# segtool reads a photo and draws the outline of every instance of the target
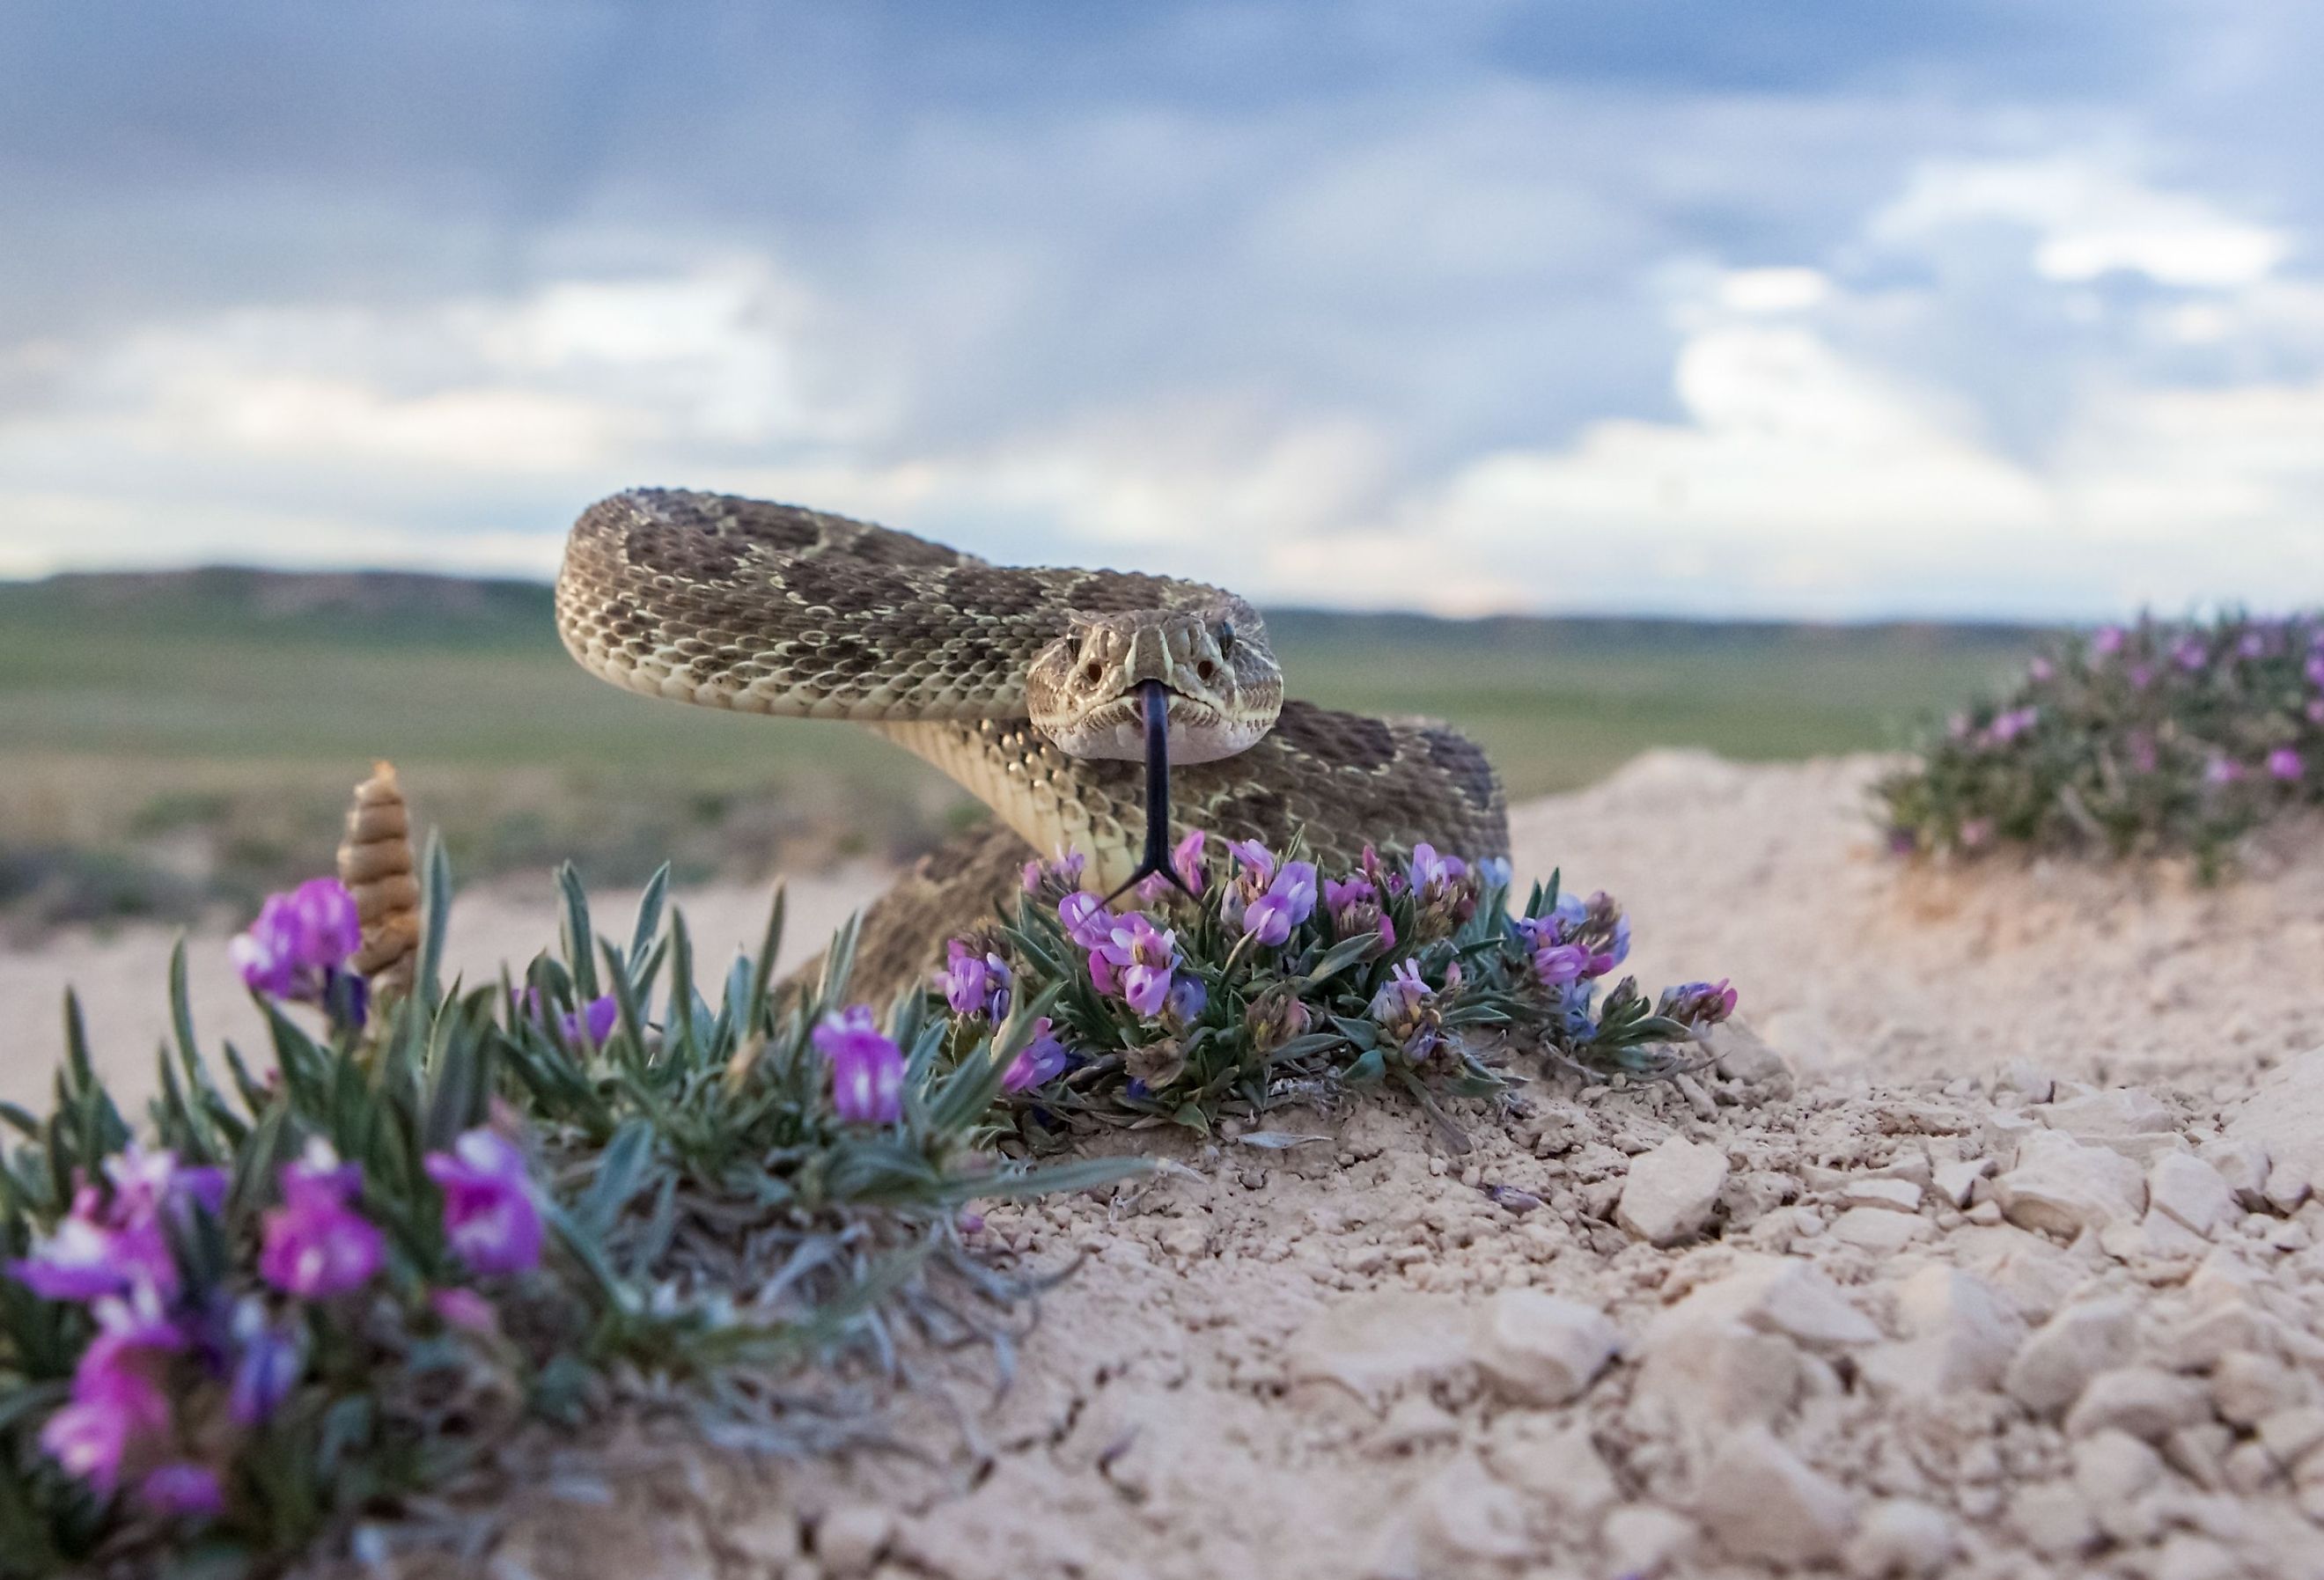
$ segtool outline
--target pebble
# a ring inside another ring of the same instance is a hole
[[[2266,1205],[2265,1189],[2270,1165],[2266,1149],[2251,1137],[2227,1136],[2199,1146],[2196,1156],[2213,1167],[2227,1183],[2242,1206],[2254,1211]]]
[[[1905,1343],[1885,1347],[1883,1364],[1872,1370],[1911,1389],[1941,1392],[1997,1389],[2025,1335],[2024,1323],[1987,1282],[1955,1268],[1931,1266],[1905,1278],[1896,1288],[1896,1311],[1906,1335]]]
[[[1683,1339],[1688,1330],[1699,1325],[1734,1321],[1762,1332],[1779,1335],[1810,1350],[1829,1352],[1871,1344],[1882,1337],[1879,1328],[1850,1302],[1843,1292],[1811,1263],[1800,1258],[1762,1254],[1740,1258],[1733,1272],[1694,1290],[1678,1304],[1657,1316],[1646,1329],[1642,1347],[1649,1353],[1672,1341]]]
[[[1858,1206],[1845,1211],[1829,1226],[1828,1233],[1840,1242],[1883,1255],[1892,1254],[1935,1233],[1929,1221],[1883,1207]]]
[[[2205,1387],[2194,1380],[2148,1366],[2134,1365],[2104,1372],[2093,1377],[2068,1414],[2065,1426],[2070,1437],[2080,1438],[2112,1428],[2150,1443],[2161,1440],[2175,1429],[2208,1419],[2211,1409]]]
[[[2055,1415],[2074,1405],[2092,1378],[2129,1360],[2135,1341],[2136,1310],[2130,1299],[2110,1296],[2064,1307],[2022,1345],[2003,1376],[2004,1391],[2037,1415]]]
[[[2155,1160],[2147,1176],[2149,1212],[2161,1212],[2197,1235],[2209,1239],[2234,1222],[2240,1215],[2236,1192],[2218,1169],[2193,1154],[2174,1151]]]
[[[2324,1410],[2311,1406],[2299,1406],[2273,1412],[2259,1421],[2255,1429],[2258,1441],[2276,1463],[2298,1476],[2307,1460],[2324,1446]]]
[[[1499,1479],[1573,1517],[1591,1516],[1618,1499],[1619,1488],[1585,1426],[1558,1427],[1550,1417],[1514,1412],[1497,1419],[1485,1443],[1486,1462]]]
[[[2068,1483],[2053,1483],[2022,1489],[2009,1502],[2006,1522],[2036,1554],[2052,1559],[2078,1557],[2095,1548],[2102,1538],[2099,1528],[2079,1492]]]
[[[2186,1532],[2174,1533],[2149,1560],[2144,1572],[2148,1580],[2240,1580],[2250,1572],[2229,1550],[2208,1538]]]
[[[1918,1212],[1923,1194],[1921,1186],[1906,1179],[1888,1178],[1869,1178],[1853,1180],[1841,1189],[1840,1196],[1843,1206],[1862,1208],[1885,1208],[1897,1213],[1914,1214]]]
[[[2135,1501],[2156,1484],[2165,1474],[2162,1456],[2147,1443],[2123,1431],[2108,1428],[2075,1441],[2071,1453],[2075,1486],[2095,1509]]]
[[[1489,1477],[1475,1457],[1464,1455],[1452,1461],[1423,1487],[1418,1501],[1418,1532],[1423,1549],[1451,1561],[1505,1562],[1524,1557],[1530,1550],[1522,1501],[1512,1491]]]
[[[1474,1338],[1474,1356],[1480,1367],[1507,1398],[1539,1406],[1559,1406],[1580,1395],[1611,1361],[1618,1345],[1618,1332],[1600,1310],[1530,1289],[1506,1289],[1493,1295],[1479,1314]]]
[[[1853,1501],[1845,1490],[1805,1465],[1763,1427],[1747,1427],[1729,1435],[1712,1455],[1696,1501],[1696,1513],[1707,1530],[1731,1556],[1787,1565],[1825,1563],[1839,1557],[1856,1528]]]
[[[1606,1517],[1600,1535],[1613,1573],[1646,1580],[1661,1575],[1686,1557],[1698,1538],[1697,1526],[1683,1516],[1657,1505],[1636,1504],[1616,1509]]]
[[[2086,1145],[2062,1133],[2045,1132],[2027,1136],[2019,1148],[2015,1166],[1994,1180],[1993,1196],[2010,1223],[2070,1238],[2086,1230],[2099,1231],[2111,1223],[2135,1221],[2144,1209],[2144,1178],[2137,1162],[2105,1148]]]
[[[2209,1385],[2213,1408],[2220,1418],[2235,1427],[2249,1429],[2286,1405],[2304,1401],[2310,1391],[2305,1376],[2274,1357],[2247,1351],[2234,1351],[2220,1357],[2212,1371]]]
[[[1301,1327],[1290,1340],[1284,1357],[1292,1381],[1328,1381],[1342,1386],[1377,1409],[1389,1395],[1411,1385],[1446,1376],[1469,1362],[1471,1321],[1462,1301],[1451,1297],[1388,1288],[1333,1303]]]
[[[816,1523],[814,1536],[816,1557],[823,1570],[837,1580],[870,1574],[896,1531],[894,1517],[889,1511],[874,1504],[843,1505],[827,1512]]]
[[[1674,1135],[1652,1150],[1632,1159],[1615,1213],[1616,1222],[1630,1234],[1660,1248],[1695,1235],[1706,1225],[1730,1168],[1723,1149]]]
[[[1976,1158],[1941,1165],[1933,1170],[1932,1187],[1956,1206],[1969,1206],[1977,1182],[1991,1171],[1992,1164],[1990,1159]]]
[[[1776,1421],[1790,1409],[1803,1384],[1801,1354],[1784,1335],[1759,1331],[1740,1321],[1724,1320],[1693,1324],[1680,1340],[1662,1344],[1646,1356],[1638,1384],[1640,1396],[1664,1405],[1667,1418],[1692,1431]]]
[[[2271,1160],[2264,1192],[2267,1201],[2280,1211],[2294,1211],[2311,1181],[2324,1173],[2324,1048],[2317,1048],[2284,1063],[2262,1081],[2249,1098],[2229,1117],[2224,1128],[2227,1141],[2254,1144]]]
[[[1943,1572],[1952,1562],[1959,1546],[1951,1520],[1942,1510],[1911,1499],[1889,1499],[1873,1505],[1864,1515],[1845,1555],[1846,1568],[1856,1580],[1916,1580]]]

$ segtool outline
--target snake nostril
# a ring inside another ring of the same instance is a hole
[[[1196,672],[1200,680],[1206,683],[1213,679],[1216,672],[1216,667],[1212,661],[1205,659],[1197,663]]]
[[[1102,666],[1098,662],[1093,661],[1084,665],[1083,671],[1084,682],[1094,685],[1102,678]]]

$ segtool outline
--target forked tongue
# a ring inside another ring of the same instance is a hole
[[[1148,877],[1159,875],[1193,898],[1193,892],[1168,863],[1169,797],[1168,729],[1168,692],[1159,680],[1146,680],[1139,687],[1146,740],[1145,837],[1141,861],[1133,874],[1107,898],[1109,904]]]

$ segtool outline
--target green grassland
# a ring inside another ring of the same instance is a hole
[[[579,672],[555,642],[546,587],[397,576],[315,577],[217,570],[0,584],[0,899],[92,882],[124,892],[75,896],[67,912],[183,909],[198,892],[239,898],[324,856],[346,789],[374,756],[391,757],[470,872],[538,865],[571,854],[601,880],[633,878],[669,853],[694,877],[862,854],[908,856],[972,812],[949,785],[868,734],[840,725],[734,716],[625,695]],[[1477,622],[1283,610],[1268,619],[1293,693],[1336,707],[1450,719],[1486,744],[1517,798],[1586,784],[1652,745],[1701,745],[1739,759],[1773,760],[1891,745],[1910,720],[1951,705],[2020,663],[2036,638],[2023,628],[1914,626],[1825,627],[1511,618]]]

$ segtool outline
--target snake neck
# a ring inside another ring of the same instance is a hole
[[[995,817],[1045,857],[1064,850],[1078,851],[1087,858],[1086,885],[1109,892],[1136,871],[1143,836],[1142,764],[1083,760],[1065,755],[1024,719],[873,724],[870,728],[933,766],[992,809]]]

